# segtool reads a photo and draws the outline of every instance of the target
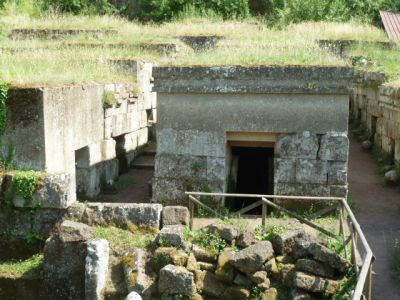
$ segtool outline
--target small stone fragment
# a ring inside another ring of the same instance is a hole
[[[234,278],[234,269],[232,263],[232,258],[234,254],[233,250],[229,248],[227,248],[219,255],[218,260],[217,268],[215,272],[216,277],[220,280],[225,283],[230,284],[233,282]]]
[[[233,286],[228,288],[227,288],[224,293],[222,299],[225,300],[245,300],[249,299],[250,295],[250,291],[243,287],[237,287]]]
[[[250,246],[256,243],[255,233],[249,231],[245,231],[240,234],[236,245],[239,247],[245,248]]]
[[[267,277],[266,281],[263,282],[257,285],[257,288],[258,286],[261,290],[265,290],[264,291],[270,288],[270,281]]]
[[[302,229],[290,230],[289,230],[283,233],[274,239],[272,242],[274,249],[275,252],[280,255],[289,254],[292,252],[296,244],[296,241],[300,239],[304,236],[305,232],[304,229],[300,228]]]
[[[127,297],[126,296],[125,300],[142,300],[142,297],[137,293],[133,291],[134,292],[129,293]]]
[[[171,247],[161,247],[156,250],[152,259],[153,265],[153,269],[156,271],[160,270],[160,269],[169,264],[172,264],[178,266],[184,266],[187,264],[188,256],[183,250],[178,249]]]
[[[232,260],[233,266],[242,272],[249,274],[253,273],[260,270],[265,261],[266,261],[273,257],[274,251],[272,245],[269,241],[263,241],[257,243],[242,250],[238,252],[233,255]]]
[[[253,284],[251,280],[245,276],[241,274],[237,274],[234,280],[234,284],[239,285],[237,286],[251,287]]]
[[[331,267],[337,270],[342,274],[346,274],[351,266],[351,263],[347,260],[342,257],[324,246],[316,243],[312,243],[308,248],[308,251],[311,256],[316,260],[329,265]]]
[[[370,140],[366,140],[362,142],[361,145],[364,150],[369,150],[371,149],[373,145],[371,141]]]
[[[255,283],[258,284],[265,282],[268,278],[267,272],[265,271],[258,271],[248,277]]]
[[[278,296],[278,293],[276,289],[274,288],[269,288],[264,294],[262,298],[262,300],[276,300]]]
[[[264,267],[267,272],[269,276],[274,276],[272,277],[276,278],[278,274],[279,276],[279,271],[277,266],[275,258],[273,258],[271,259],[265,263]]]
[[[190,253],[188,257],[186,268],[190,271],[193,272],[200,269],[196,259],[193,253]]]
[[[162,247],[172,247],[183,248],[185,244],[184,237],[183,239],[184,234],[185,226],[181,225],[167,225],[169,226],[164,226],[160,232],[159,233],[156,239],[157,244]]]
[[[198,261],[213,263],[217,261],[217,257],[212,253],[211,253],[207,250],[198,246],[199,245],[193,244],[192,251],[192,252]]]
[[[216,265],[212,263],[202,262],[198,261],[200,262],[197,263],[201,270],[208,271],[215,271],[216,267]]]
[[[231,242],[237,238],[239,238],[238,237],[240,233],[240,229],[237,227],[233,225],[225,224],[220,224],[216,223],[218,224],[212,224],[208,226],[207,227],[207,228],[210,233],[217,234],[223,239],[229,242]]]
[[[312,274],[319,276],[331,278],[334,276],[334,270],[329,266],[313,260],[307,259],[299,259],[296,263],[296,268],[297,270]]]
[[[320,277],[315,276],[306,274],[301,272],[296,272],[294,276],[293,282],[295,287],[311,292],[316,293],[335,294],[339,290],[340,286],[338,281],[331,280]]]
[[[391,170],[387,172],[386,172],[384,176],[386,182],[387,182],[391,184],[395,184],[399,182],[399,175],[397,171],[395,170]]]
[[[189,224],[190,214],[188,208],[183,206],[167,206],[163,208],[162,215],[162,220],[163,226],[170,225],[184,225],[188,226]]]
[[[196,287],[198,290],[202,290],[203,293],[209,296],[214,297],[220,298],[226,287],[222,282],[218,281],[218,280],[212,272],[206,271],[196,271]]]
[[[280,271],[280,279],[283,285],[290,287],[293,285],[293,279],[295,272],[295,265],[291,264],[278,264],[278,268]]]
[[[196,289],[193,274],[185,269],[185,268],[172,265],[168,265],[161,269],[159,275],[158,288],[159,292],[163,295],[168,295],[179,294],[184,296],[191,297],[195,295]]]
[[[298,289],[294,289],[292,293],[293,300],[314,300],[314,296],[313,298],[311,295],[304,291]]]

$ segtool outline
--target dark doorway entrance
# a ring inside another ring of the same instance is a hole
[[[230,170],[237,174],[231,174],[234,179],[233,188],[233,192],[243,194],[273,194],[273,157],[274,153],[273,148],[247,147],[232,147],[232,160],[236,165]],[[237,211],[261,199],[256,199],[237,197],[228,200],[228,205],[231,210]],[[248,214],[261,214],[261,206],[248,212]]]

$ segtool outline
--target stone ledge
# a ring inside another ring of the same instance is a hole
[[[119,203],[88,203],[88,204],[83,216],[83,221],[90,225],[101,225],[106,224],[125,225],[130,222],[136,225],[144,225],[149,227],[160,228],[161,222],[161,213],[163,208],[161,204]]]
[[[12,182],[13,173],[9,173],[7,174],[3,174],[1,192],[3,201],[11,201],[14,206],[19,208],[39,206],[41,208],[64,209],[68,208],[73,203],[76,201],[75,191],[71,190],[72,184],[72,179],[70,174],[61,173],[57,174],[48,174],[42,173],[38,185],[36,192],[33,194],[32,199],[29,203],[24,199],[13,191]]]
[[[354,69],[349,67],[300,66],[268,66],[261,66],[250,67],[240,66],[220,66],[212,67],[198,66],[180,67],[176,66],[170,67],[153,67],[154,86],[153,91],[164,93],[268,93],[283,94],[287,93],[302,94],[351,94]]]
[[[32,39],[45,39],[54,40],[61,39],[73,36],[83,35],[88,36],[99,38],[104,37],[110,35],[114,35],[119,32],[115,30],[94,30],[72,29],[31,29],[27,28],[27,29],[16,28],[11,30],[10,37],[15,40]]]

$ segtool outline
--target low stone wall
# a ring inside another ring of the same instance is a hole
[[[384,74],[380,73],[362,73],[355,80],[354,94],[352,98],[351,112],[353,119],[365,126],[371,137],[371,141],[381,150],[386,154],[390,156],[395,160],[400,160],[400,88],[386,85],[382,85],[384,78]]]
[[[161,216],[163,208],[161,204],[147,204],[125,203],[95,203],[91,202],[86,204],[80,203],[76,203],[69,208],[66,215],[66,218],[72,220],[82,222],[91,226],[105,226],[112,225],[124,228],[128,227],[129,223],[134,225],[152,228],[159,229],[161,225]]]
[[[17,28],[11,30],[10,38],[16,40],[36,39],[53,40],[57,40],[80,35],[85,36],[97,38],[101,38],[110,35],[119,33],[115,30],[92,30],[70,29],[21,29]]]

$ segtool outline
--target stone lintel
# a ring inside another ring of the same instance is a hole
[[[283,66],[265,65],[248,67],[242,66],[217,66],[213,67],[205,66],[192,66],[182,67],[176,66],[166,67],[153,67],[154,86],[153,91],[163,93],[241,93],[304,94],[351,94],[354,69],[349,67],[307,66]]]

